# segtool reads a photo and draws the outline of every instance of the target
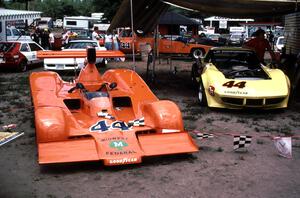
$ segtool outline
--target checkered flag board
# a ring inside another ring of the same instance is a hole
[[[241,148],[245,148],[250,146],[251,145],[252,137],[253,136],[234,136],[233,144],[234,148],[234,150]]]
[[[213,134],[205,133],[196,133],[197,139],[201,139],[199,140],[204,139],[212,138],[215,136]]]
[[[115,119],[114,117],[105,111],[100,111],[102,112],[98,112],[97,114],[100,118],[101,117],[108,119],[112,119],[110,120]]]
[[[134,126],[145,126],[145,124],[144,117],[139,119],[133,120],[128,122],[128,125],[129,127]]]

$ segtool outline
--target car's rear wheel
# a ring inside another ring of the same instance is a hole
[[[25,60],[21,62],[18,69],[20,72],[24,72],[27,71],[27,65],[28,67],[27,62],[27,60],[26,62]]]
[[[194,59],[199,59],[203,57],[205,52],[203,51],[205,50],[198,48],[196,48],[192,50],[191,54]]]
[[[199,86],[198,92],[198,96],[199,104],[202,106],[207,106],[207,100],[204,87],[202,81],[200,81]]]

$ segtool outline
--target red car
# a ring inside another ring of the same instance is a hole
[[[43,61],[37,58],[36,52],[43,49],[41,46],[36,43],[32,41],[13,41],[11,42],[0,42],[0,68],[13,68],[18,70],[19,71],[26,71],[28,67],[28,66],[32,65],[41,64],[42,66]]]

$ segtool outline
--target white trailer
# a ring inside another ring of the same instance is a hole
[[[100,20],[98,18],[82,16],[73,16],[69,17],[64,17],[63,26],[63,28],[68,29],[91,29],[93,28],[93,24],[98,23],[96,22]]]

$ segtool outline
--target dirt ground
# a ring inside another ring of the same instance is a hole
[[[186,129],[207,132],[246,134],[254,136],[248,152],[233,152],[233,140],[231,136],[221,135],[209,140],[195,140],[200,149],[198,153],[190,155],[180,155],[150,158],[145,159],[142,164],[114,167],[104,167],[101,162],[78,163],[40,167],[37,162],[37,151],[35,141],[35,133],[28,78],[30,72],[41,71],[43,68],[35,68],[23,73],[16,73],[8,71],[0,73],[0,126],[7,124],[14,123],[18,125],[17,130],[25,133],[25,135],[6,145],[0,147],[0,198],[28,197],[63,198],[92,197],[201,197],[250,197],[265,198],[300,197],[300,140],[293,140],[293,159],[279,157],[270,138],[263,138],[262,135],[300,135],[300,107],[292,104],[287,110],[266,111],[249,109],[240,111],[211,109],[198,106],[196,90],[192,88],[189,75],[190,62],[180,61],[173,61],[171,65],[176,66],[178,73],[174,74],[164,60],[158,67],[155,84],[149,84],[154,93],[161,99],[169,99],[175,101],[181,109]],[[129,62],[121,63],[110,62],[106,69],[129,67],[133,64]],[[137,62],[137,72],[145,78],[146,64],[142,62]]]

